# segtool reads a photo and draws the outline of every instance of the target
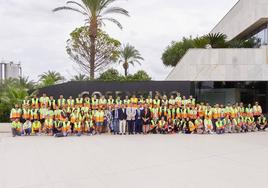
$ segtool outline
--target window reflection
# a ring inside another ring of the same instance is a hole
[[[250,37],[253,38],[257,40],[258,40],[260,45],[267,45],[268,43],[268,30],[267,25],[266,27],[262,27],[262,29],[258,30],[259,31],[255,34]]]

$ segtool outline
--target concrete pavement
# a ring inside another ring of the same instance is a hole
[[[71,188],[75,187],[114,188],[129,188],[146,187],[161,188],[165,187],[172,188],[197,188],[222,187],[234,188],[241,187],[246,188],[259,187],[267,187],[267,180],[266,180],[268,169],[267,161],[268,157],[268,132],[256,133],[224,135],[220,136],[216,135],[208,135],[204,136],[194,135],[172,135],[166,136],[161,135],[139,136],[112,136],[106,135],[91,137],[71,137],[59,139],[52,137],[19,137],[13,138],[8,134],[0,134],[0,187],[3,188]]]
[[[8,123],[0,123],[0,133],[6,133],[11,131],[10,128],[10,124]]]

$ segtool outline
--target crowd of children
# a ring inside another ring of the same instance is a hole
[[[169,99],[166,95],[145,98],[142,96],[137,97],[134,95],[131,97],[126,96],[123,100],[119,97],[114,98],[111,96],[106,97],[102,96],[85,97],[79,96],[76,99],[71,96],[66,100],[62,94],[57,100],[52,96],[48,97],[45,93],[40,97],[35,96],[31,98],[26,97],[21,106],[17,104],[11,111],[10,116],[12,123],[12,136],[41,135],[46,135],[58,137],[64,137],[74,135],[78,136],[85,135],[93,135],[105,133],[124,135],[129,134],[174,134],[178,133],[191,134],[216,134],[264,131],[267,127],[267,119],[263,114],[261,106],[256,102],[253,107],[250,104],[246,106],[242,103],[223,105],[216,104],[212,106],[209,104],[199,103],[191,96],[188,98],[177,93],[176,96],[171,95]]]

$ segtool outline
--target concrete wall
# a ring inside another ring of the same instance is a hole
[[[238,81],[267,81],[268,79],[267,49],[267,47],[264,47],[256,49],[190,49],[178,64],[169,75],[166,80],[173,81]]]
[[[236,37],[251,26],[259,22],[264,18],[268,18],[268,0],[240,0],[229,12],[219,23],[211,32],[212,33],[219,33],[217,32],[223,33],[227,35],[229,40],[230,40]]]

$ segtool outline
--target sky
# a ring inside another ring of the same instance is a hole
[[[186,36],[199,36],[208,33],[232,7],[238,0],[142,0],[120,0],[115,4],[127,9],[132,17],[116,16],[123,26],[123,30],[118,29],[115,25],[108,23],[103,29],[112,37],[120,40],[122,44],[129,43],[139,50],[144,59],[141,66],[130,67],[129,72],[133,73],[139,70],[146,70],[154,80],[161,80],[165,79],[172,68],[166,67],[162,64],[161,57],[164,50],[172,41],[177,41]],[[21,62],[23,71],[23,75],[33,80],[38,79],[38,75],[49,70],[58,71],[68,79],[79,73],[79,70],[74,63],[68,56],[65,50],[66,44],[70,33],[76,28],[84,25],[84,17],[74,12],[64,11],[54,13],[50,10],[59,6],[65,5],[66,0],[48,0],[44,1],[32,0],[0,0],[0,60],[17,62]],[[123,73],[122,65],[114,64],[113,67]]]

